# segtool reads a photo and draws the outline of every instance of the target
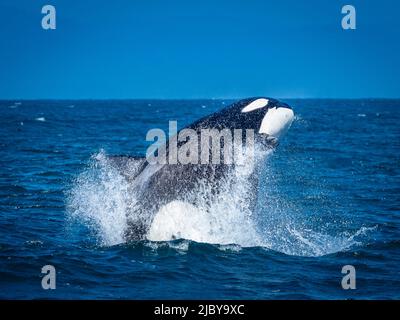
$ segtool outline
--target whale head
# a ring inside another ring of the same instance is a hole
[[[268,98],[256,98],[245,102],[244,106],[240,106],[241,117],[246,118],[245,123],[253,129],[254,129],[256,133],[266,136],[273,139],[280,139],[285,134],[292,124],[294,117],[294,113],[291,107],[286,104],[277,100]]]
[[[201,119],[190,126],[190,128],[213,128],[221,130],[228,129],[232,132],[237,129],[241,129],[243,133],[249,129],[254,132],[255,138],[265,146],[273,147],[277,145],[280,140],[290,127],[294,119],[294,113],[291,107],[285,103],[272,98],[259,97],[243,99],[211,115]]]

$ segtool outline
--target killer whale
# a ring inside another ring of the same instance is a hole
[[[123,156],[112,156],[108,159],[130,183],[131,192],[134,196],[127,212],[127,227],[125,231],[125,237],[127,241],[144,240],[154,218],[160,208],[174,201],[189,202],[195,206],[200,200],[203,204],[205,200],[211,203],[214,197],[218,196],[219,190],[235,167],[235,163],[226,164],[202,163],[195,164],[167,163],[163,164],[153,163],[147,158]],[[256,147],[266,151],[276,147],[281,136],[289,129],[294,117],[293,109],[288,105],[275,99],[263,97],[256,97],[241,100],[210,115],[204,117],[181,129],[178,134],[183,130],[190,129],[200,137],[202,129],[228,130],[233,131],[238,129],[244,130],[253,130]],[[258,181],[258,172],[255,168],[249,176],[254,189],[251,193],[252,198],[256,198]],[[163,151],[168,155],[171,151],[170,142],[173,137],[165,143]],[[198,192],[200,186],[206,184],[210,188],[206,194]],[[177,147],[184,145],[181,140]]]

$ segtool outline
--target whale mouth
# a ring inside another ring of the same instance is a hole
[[[279,144],[279,140],[278,138],[264,133],[260,133],[258,136],[260,137],[257,140],[261,146],[268,148],[266,149],[276,148]]]

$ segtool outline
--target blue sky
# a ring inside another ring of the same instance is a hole
[[[234,98],[259,95],[283,98],[323,98],[400,97],[400,2],[383,0],[358,1],[314,0],[301,1],[289,0],[271,1],[261,0],[155,0],[73,1],[0,0],[0,98],[4,99],[157,98]],[[57,29],[44,31],[41,27],[41,7],[46,4],[55,5],[57,12]],[[357,14],[357,30],[345,30],[341,29],[341,7],[346,4],[354,4]]]

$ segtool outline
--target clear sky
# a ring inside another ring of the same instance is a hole
[[[400,97],[400,0],[351,0],[347,1],[325,0],[130,0],[41,0],[0,0],[0,99],[153,98],[234,98],[260,95],[281,98],[323,98]],[[41,26],[41,7],[46,4],[53,4],[57,11],[57,30],[43,30]],[[356,7],[357,30],[343,30],[341,26],[341,7],[350,3]]]

